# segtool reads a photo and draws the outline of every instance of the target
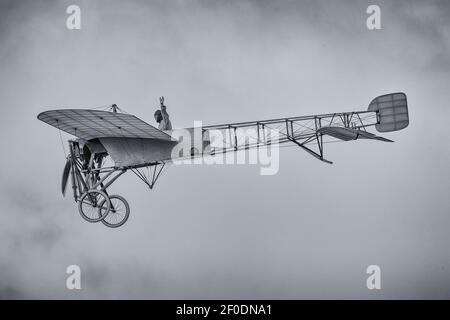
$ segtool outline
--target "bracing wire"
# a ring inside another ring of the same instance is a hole
[[[67,154],[65,148],[62,136],[61,128],[60,130],[59,126],[59,122],[57,119],[57,123],[59,135],[62,148],[65,158],[67,158]]]

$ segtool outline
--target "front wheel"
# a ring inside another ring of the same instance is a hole
[[[79,200],[78,204],[78,208],[81,215],[86,221],[94,223],[103,220],[108,214],[110,210],[111,204],[108,196],[103,192],[99,190],[90,190],[83,194]],[[99,208],[104,208],[99,216]]]
[[[110,203],[110,207],[109,212],[106,216],[104,212],[107,210],[107,204],[102,202],[101,202],[98,209],[98,217],[104,216],[101,222],[108,227],[112,228],[116,228],[121,226],[128,220],[130,211],[129,205],[127,201],[122,196],[116,195],[110,195],[109,197]]]

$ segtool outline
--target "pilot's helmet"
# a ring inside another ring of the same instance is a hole
[[[159,110],[156,110],[154,114],[155,119],[159,124],[162,120],[162,115],[161,110],[157,109]]]

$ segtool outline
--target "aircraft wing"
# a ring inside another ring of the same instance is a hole
[[[98,110],[78,109],[63,109],[59,110],[52,110],[43,112],[38,115],[38,119],[52,126],[68,133],[82,139],[89,140],[97,138],[137,138],[156,139],[160,140],[171,141],[171,136],[160,130],[152,126],[133,115],[128,114],[111,112]]]

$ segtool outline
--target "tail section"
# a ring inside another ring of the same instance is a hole
[[[368,111],[372,111],[377,112],[378,123],[374,126],[378,132],[390,132],[400,130],[406,128],[409,124],[409,117],[408,112],[407,99],[406,94],[402,93],[393,93],[380,96],[376,98],[369,104]]]

